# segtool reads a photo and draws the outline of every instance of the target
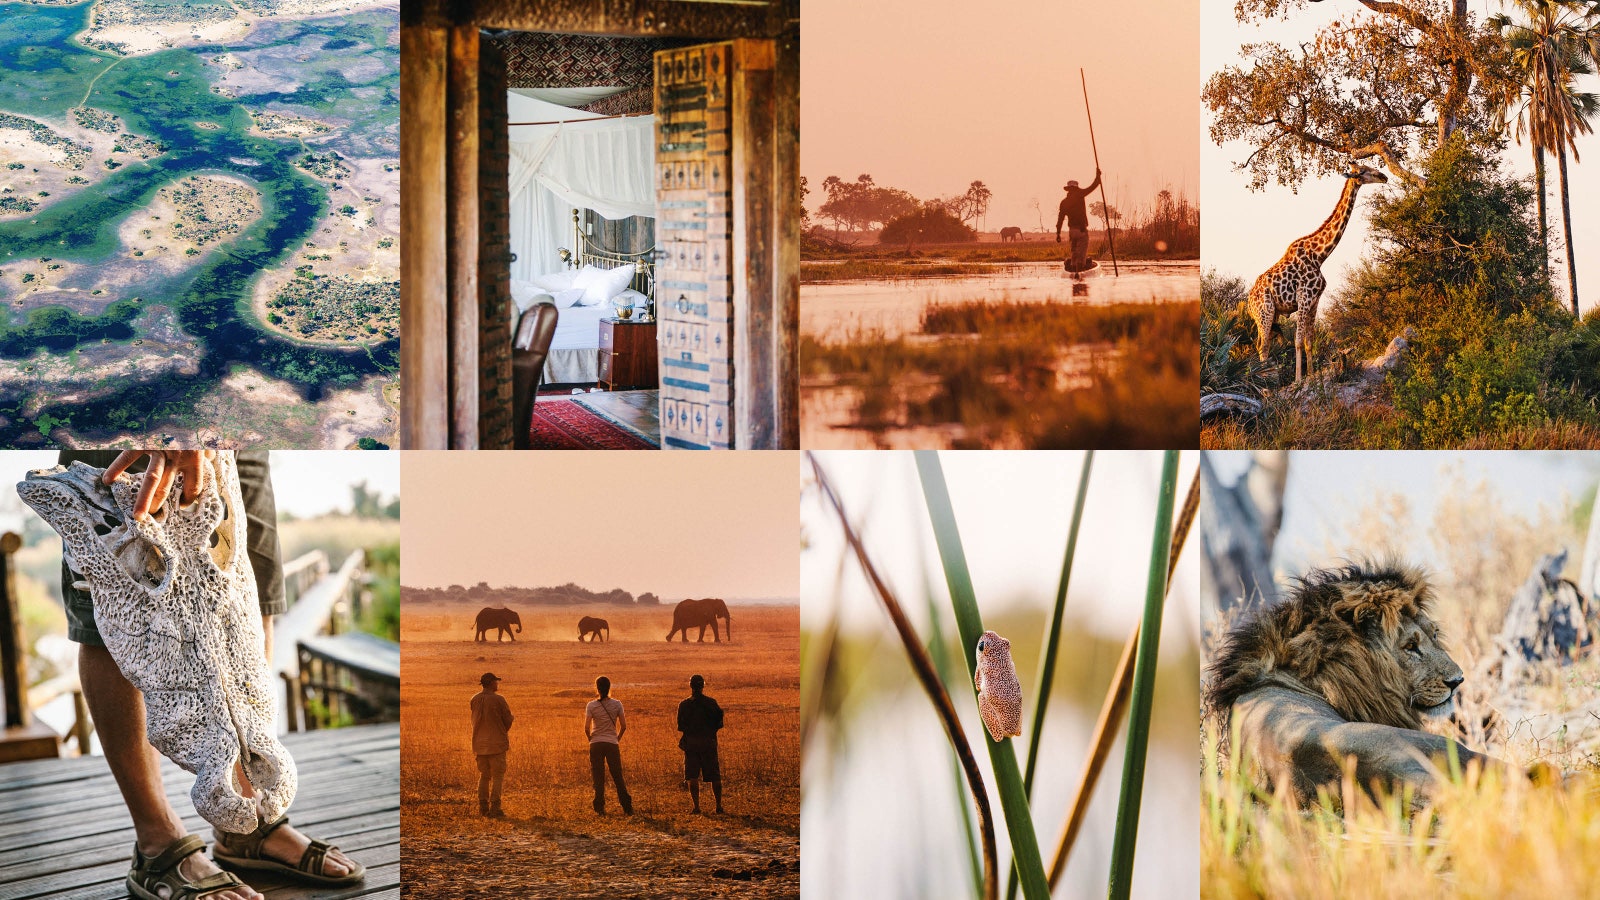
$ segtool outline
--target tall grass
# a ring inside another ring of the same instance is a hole
[[[828,343],[803,335],[800,350],[802,376],[853,391],[856,422],[870,429],[961,426],[955,447],[1085,448],[1193,446],[1198,437],[1198,360],[1193,348],[1199,313],[1198,303],[1080,305],[1001,301],[931,306],[924,312],[921,337],[859,335],[846,342]]]
[[[1045,716],[1053,685],[1066,599],[1095,451],[1089,450],[1085,454],[1079,477],[1062,568],[1040,659],[1035,700],[1032,711],[1027,757],[1024,774],[1024,793],[1031,803]],[[1007,899],[1014,898],[1018,886],[1017,871],[1013,868],[1008,880]]]
[[[1202,773],[1201,880],[1206,898],[1292,897],[1307,900],[1388,900],[1392,898],[1528,898],[1532,900],[1592,896],[1600,878],[1600,798],[1592,774],[1577,775],[1564,786],[1538,786],[1524,779],[1502,780],[1491,771],[1474,784],[1455,782],[1439,787],[1424,810],[1411,815],[1409,797],[1388,795],[1375,804],[1350,780],[1321,804],[1303,811],[1251,781],[1240,766],[1218,767],[1215,735],[1207,734]],[[1335,799],[1343,803],[1343,816],[1336,812]]]
[[[936,451],[916,451],[915,458],[961,638],[962,656],[968,662],[969,675],[976,677],[975,649],[984,630],[947,487]],[[985,739],[1011,844],[1014,865],[1018,874],[1024,896],[1030,900],[1048,900],[1050,892],[1012,741],[1008,738],[997,741]]]
[[[1145,606],[1135,663],[1123,777],[1114,841],[1109,893],[1113,900],[1124,900],[1129,895],[1149,736],[1162,613],[1164,607],[1172,540],[1171,529],[1176,488],[1178,451],[1172,449],[1164,454],[1147,579]]]

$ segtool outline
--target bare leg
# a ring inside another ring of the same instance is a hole
[[[692,778],[688,780],[693,806],[692,813],[700,813],[699,800],[699,778]]]
[[[715,802],[715,811],[720,814],[724,812],[722,801],[722,792],[720,778],[710,782],[712,786]]]
[[[293,866],[299,862],[310,843],[310,839],[290,824],[276,829],[261,843],[264,855]],[[341,851],[336,849],[328,853],[323,863],[323,874],[332,877],[339,877],[355,870],[352,861]],[[264,654],[270,661],[273,645],[273,619],[267,616],[263,621],[264,637]],[[241,765],[236,770],[236,778],[241,787],[241,793],[247,797],[253,796],[253,791]]]
[[[106,758],[135,826],[137,846],[145,856],[154,856],[188,833],[179,815],[167,800],[160,777],[160,754],[148,743],[143,695],[123,676],[105,647],[84,644],[79,649],[79,670],[85,698],[98,732]],[[184,879],[195,881],[220,871],[204,853],[195,853],[184,860],[178,868]],[[261,900],[262,895],[247,886],[214,895],[217,900]]]

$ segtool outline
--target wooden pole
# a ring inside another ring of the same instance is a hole
[[[1119,273],[1114,250],[1114,241],[1109,221],[1109,208],[1106,201],[1103,179],[1101,179],[1100,188],[1102,203],[1103,220],[1105,224],[1107,242],[1113,264],[1113,271],[1114,277],[1118,277]],[[1091,142],[1098,178],[1100,167],[1092,122],[1092,114],[1090,110],[1084,71],[1080,66],[1080,80],[1082,84],[1087,118],[1091,137]]]
[[[4,727],[9,728],[20,728],[30,725],[31,719],[27,699],[26,659],[27,649],[23,642],[21,617],[16,586],[14,554],[21,548],[21,538],[17,533],[7,532],[0,536],[0,690],[4,690],[0,698],[4,708]]]

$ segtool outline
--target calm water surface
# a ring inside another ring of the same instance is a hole
[[[1118,277],[1112,277],[1109,265],[1102,265],[1102,274],[1076,283],[1066,277],[1057,263],[1006,264],[995,274],[990,275],[803,284],[801,288],[801,332],[829,342],[844,342],[857,335],[880,334],[889,337],[919,331],[921,314],[927,305],[983,300],[1030,302],[1068,301],[1086,303],[1193,301],[1199,297],[1200,269],[1198,260],[1123,263]]]

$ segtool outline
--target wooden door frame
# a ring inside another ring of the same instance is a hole
[[[768,92],[772,104],[761,134],[734,138],[755,143],[751,173],[769,173],[770,191],[751,191],[740,179],[734,201],[744,217],[744,253],[736,253],[736,302],[749,317],[738,329],[738,349],[761,384],[738,393],[736,446],[753,450],[799,447],[796,346],[798,323],[798,157],[799,59],[798,0],[776,0],[766,5],[685,0],[401,0],[401,285],[402,447],[410,449],[479,449],[479,314],[478,47],[485,29],[635,37],[677,37],[713,41],[744,37],[774,39],[776,63],[763,84],[747,82],[742,90]]]

